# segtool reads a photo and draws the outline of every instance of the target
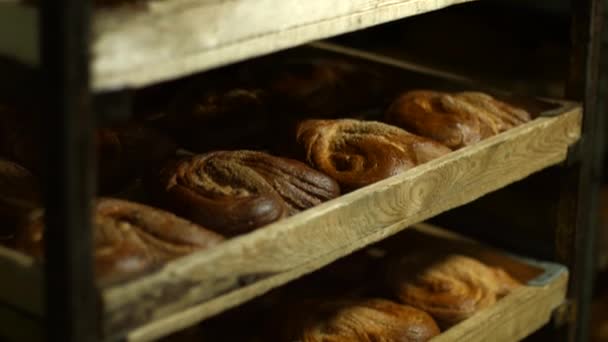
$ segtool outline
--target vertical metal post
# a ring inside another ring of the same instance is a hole
[[[89,45],[91,0],[54,0],[50,1],[39,1],[41,8],[40,29],[42,70],[45,83],[44,92],[48,102],[43,119],[47,153],[46,216],[46,312],[48,341],[77,342],[88,342],[98,340],[97,305],[94,283],[90,205],[94,190],[94,166],[93,143],[94,117],[91,112],[91,100],[89,82]]]
[[[570,69],[566,93],[568,98],[584,103],[584,111],[582,137],[579,148],[574,150],[578,155],[574,164],[564,168],[561,180],[561,193],[558,207],[556,249],[558,259],[570,266],[571,274],[569,288],[569,296],[572,302],[572,309],[569,316],[567,339],[571,341],[587,341],[589,337],[588,325],[590,318],[590,306],[595,268],[594,242],[596,238],[598,219],[598,195],[602,163],[602,156],[601,152],[604,133],[600,124],[601,113],[597,112],[598,98],[599,59],[602,6],[602,0],[571,0],[572,20],[572,39]]]

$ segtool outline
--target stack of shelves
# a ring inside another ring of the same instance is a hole
[[[48,246],[50,258],[54,248],[66,248],[66,254],[44,268],[29,257],[0,247],[0,316],[2,336],[19,341],[42,339],[44,324],[61,323],[48,331],[49,340],[150,340],[167,335],[246,302],[354,252],[455,207],[459,207],[549,167],[569,162],[564,170],[590,162],[583,153],[573,162],[575,148],[592,127],[582,122],[595,113],[583,112],[584,97],[575,101],[543,100],[549,106],[530,122],[390,178],[345,195],[251,233],[228,240],[216,248],[183,257],[137,279],[91,291],[92,279],[74,277],[91,265],[75,259],[90,252],[77,251],[77,243],[90,241],[90,235],[80,233],[88,215],[73,214],[88,201],[88,192],[60,188],[68,184],[65,177],[51,191],[66,203],[58,208],[56,224],[65,227]],[[39,9],[18,1],[0,2],[0,54],[36,68],[45,67],[50,80],[62,80],[64,89],[89,89],[91,94],[127,91],[286,49],[321,39],[420,14],[472,0],[312,0],[308,1],[284,0],[161,0],[94,10],[92,17],[90,42],[85,32],[60,35],[38,28]],[[495,334],[505,334],[497,341],[525,337],[548,322],[553,311],[566,302],[567,272],[544,279],[542,286],[528,286],[503,303],[441,336],[438,340],[486,340]],[[314,43],[311,48],[383,64],[412,71],[416,67],[400,60],[324,43]],[[90,179],[85,143],[81,151],[65,145],[57,147],[57,153],[65,153],[63,166],[77,168],[83,185]],[[57,91],[56,108],[66,122],[83,113],[81,99],[66,91]],[[59,24],[58,17],[66,22],[64,29],[88,24],[86,17],[69,18],[48,10],[44,28]],[[48,47],[39,56],[40,39],[52,39],[59,47],[89,45],[91,58],[69,49],[60,53]],[[583,272],[578,254],[582,239],[570,249],[571,259],[555,257],[580,276]],[[591,0],[578,5],[577,25],[589,25],[594,9]],[[576,237],[593,225],[579,222],[563,228],[565,233]],[[78,0],[63,0],[51,5],[76,11],[87,7]],[[578,68],[590,68],[594,49],[581,53]],[[85,134],[94,125],[81,122],[65,126],[62,132],[69,135],[86,125]],[[73,54],[73,68],[46,57]],[[447,77],[450,82],[467,82],[425,69],[413,71],[434,77]],[[86,77],[70,79],[58,76],[61,70],[82,73]],[[496,329],[496,317],[504,317],[512,329]],[[585,185],[569,200],[577,203],[591,183]],[[71,278],[59,296],[49,292]],[[70,296],[90,296],[96,300],[79,302]],[[578,300],[578,289],[571,285],[570,299]],[[586,79],[580,78],[589,93],[595,91]],[[63,261],[65,268],[58,276],[53,272]],[[570,181],[578,182],[581,172],[573,172]],[[77,318],[83,310],[95,311]],[[569,325],[573,339],[576,325]],[[573,215],[581,215],[578,206]]]

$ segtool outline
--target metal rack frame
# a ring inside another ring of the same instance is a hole
[[[90,69],[89,43],[92,5],[90,0],[41,1],[40,51],[49,111],[60,115],[43,118],[49,133],[47,148],[47,165],[49,180],[46,203],[47,207],[46,290],[46,318],[47,338],[51,341],[99,341],[98,316],[98,301],[94,283],[90,213],[94,191],[95,165],[93,140],[97,117],[94,112],[89,73]],[[604,137],[597,110],[598,96],[599,57],[602,7],[602,0],[572,0],[572,45],[567,96],[584,104],[585,110],[582,139],[570,152],[567,165],[562,168],[559,175],[561,188],[557,208],[555,238],[556,259],[568,266],[571,272],[569,302],[558,321],[563,322],[564,335],[570,341],[585,341],[588,335],[589,308],[594,271],[593,244],[597,228],[596,212],[601,171],[601,143]],[[124,113],[128,101],[117,101],[115,112]]]

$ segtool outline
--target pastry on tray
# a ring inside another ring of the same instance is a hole
[[[296,138],[306,160],[312,166],[337,180],[344,191],[356,189],[400,173],[450,152],[449,148],[435,141],[412,134],[400,128],[378,122],[347,119],[337,120],[307,120],[300,123],[297,129]]]
[[[219,151],[187,157],[180,160],[169,162],[160,172],[158,176],[148,182],[154,192],[163,204],[195,222],[226,235],[235,235],[250,231],[338,196],[340,192],[338,184],[334,180],[298,161],[274,156],[261,152],[241,150],[239,151]]]
[[[513,106],[481,92],[467,92],[451,93],[436,91],[419,90],[406,92],[393,102],[386,114],[386,121],[416,134],[436,140],[453,149],[459,148],[470,145],[524,123],[530,121],[531,116],[526,110]]]
[[[225,239],[220,235],[163,210],[136,203],[112,198],[103,198],[98,200],[94,207],[93,222],[93,237],[95,270],[98,280],[103,281],[117,280],[133,274],[137,274],[181,256],[217,245]],[[40,260],[44,260],[44,213],[42,210],[30,216],[29,221],[19,231],[16,240],[16,248]]]
[[[321,301],[309,301],[302,304],[293,306],[289,312],[285,314],[287,322],[279,328],[282,336],[277,341],[286,342],[298,341],[307,342],[350,342],[354,341],[363,342],[418,342],[427,341],[439,334],[439,329],[433,318],[426,313],[413,307],[396,303],[388,300],[372,298],[374,299],[344,299]]]
[[[435,318],[442,328],[449,327],[470,317],[480,310],[489,307],[520,285],[518,281],[514,279],[502,269],[488,266],[477,260],[467,256],[456,254],[443,255],[434,251],[426,251],[409,253],[398,257],[387,265],[387,282],[394,296],[403,303],[425,311]]]

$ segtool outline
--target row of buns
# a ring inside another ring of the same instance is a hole
[[[469,255],[421,248],[405,251],[399,251],[388,257],[373,261],[371,267],[376,269],[372,276],[340,279],[339,275],[344,275],[343,267],[367,267],[361,256],[342,261],[335,267],[319,271],[319,277],[302,279],[298,287],[280,289],[243,307],[224,314],[212,320],[163,340],[176,342],[224,340],[290,342],[294,341],[321,342],[325,341],[340,342],[346,341],[419,342],[427,341],[494,304],[522,284],[500,268],[488,265]],[[333,291],[315,292],[315,286],[325,288],[335,286]],[[335,273],[329,278],[322,274]],[[240,329],[229,329],[236,326]]]
[[[360,86],[348,87],[348,83],[360,77],[348,64],[313,62],[286,72],[276,72],[269,83],[260,89],[220,87],[191,92],[191,86],[173,97],[168,108],[129,124],[99,129],[96,135],[100,194],[94,208],[94,234],[98,274],[101,278],[141,272],[176,257],[217,244],[225,238],[251,231],[354,190],[400,173],[462,147],[472,144],[529,120],[530,114],[483,93],[472,92],[450,93],[435,91],[409,91],[402,94],[386,109],[385,122],[332,117],[368,102]],[[0,191],[0,217],[3,235],[18,249],[41,259],[44,237],[43,210],[31,211],[42,206],[40,184],[44,184],[42,137],[30,116],[24,115],[11,108],[0,107],[0,153],[9,159],[0,162],[0,183],[7,184]],[[246,142],[263,134],[272,141],[272,132],[247,126],[262,117],[274,118],[282,124],[294,124],[279,130],[289,138],[283,142],[282,156],[259,150],[254,152]],[[146,193],[142,203],[117,198],[116,192],[137,178],[141,179]],[[284,120],[277,110],[303,109],[293,120]],[[229,146],[235,142],[240,149],[218,150],[213,148]],[[267,102],[282,97],[280,106]],[[302,116],[315,116],[315,112],[324,118],[310,119]],[[180,146],[193,153],[177,153]]]

